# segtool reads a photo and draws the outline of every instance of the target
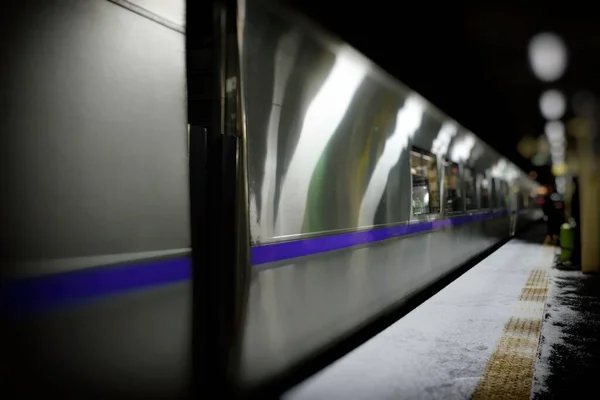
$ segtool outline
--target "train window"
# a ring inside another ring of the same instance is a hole
[[[462,192],[460,186],[459,166],[455,163],[447,161],[444,166],[444,184],[443,188],[445,193],[444,208],[446,213],[455,213],[463,211],[463,205]]]
[[[480,186],[480,194],[481,198],[480,199],[481,209],[487,209],[492,208],[490,190],[491,192],[491,183],[489,179],[484,175],[480,175],[480,180],[479,178]]]
[[[425,214],[439,213],[439,190],[437,176],[437,164],[435,155],[416,150],[412,150],[410,158],[412,182],[412,201],[413,213],[415,216]]]
[[[465,186],[465,197],[464,195],[465,202],[465,206],[467,210],[475,210],[478,208],[477,201],[476,176],[473,170],[469,168],[465,167],[463,170],[463,175]]]
[[[507,208],[508,196],[508,186],[506,182],[502,180],[496,180],[498,189],[497,192],[497,206],[502,209]]]
[[[519,190],[518,189],[517,196],[517,206],[519,210],[520,210],[524,209],[525,205],[523,193]]]
[[[528,194],[526,193],[522,193],[523,201],[523,208],[529,208],[530,204],[530,198]]]

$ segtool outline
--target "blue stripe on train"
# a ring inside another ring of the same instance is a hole
[[[142,262],[117,266],[97,268],[26,279],[20,279],[5,283],[0,291],[0,310],[2,314],[51,309],[73,302],[139,289],[183,281],[189,279],[191,275],[191,259],[189,257],[175,259],[149,260]]]
[[[508,214],[506,210],[496,212],[454,217],[447,219],[406,225],[381,228],[365,231],[353,232],[335,235],[317,237],[313,238],[255,246],[251,248],[251,263],[255,265],[315,254],[354,246],[367,244],[392,238],[405,236],[460,225],[471,222],[502,217]]]
[[[4,282],[0,291],[0,314],[51,309],[78,301],[184,281],[191,278],[191,258],[151,260],[123,265],[90,269],[33,278]],[[455,217],[443,220],[350,233],[256,246],[251,247],[251,265],[256,265],[335,250],[438,229],[507,215],[507,211]]]

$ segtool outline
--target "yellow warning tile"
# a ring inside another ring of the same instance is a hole
[[[540,269],[533,269],[530,274],[520,296],[519,304],[515,312],[522,310],[537,302],[541,305],[532,309],[533,313],[526,318],[514,316],[509,319],[505,325],[502,337],[490,359],[483,377],[473,395],[473,399],[529,399],[534,371],[534,367],[542,324],[545,303],[547,298],[549,282],[549,275],[547,271]]]

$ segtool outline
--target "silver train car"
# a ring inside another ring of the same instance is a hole
[[[540,215],[532,199],[538,185],[469,131],[351,48],[312,26],[260,1],[247,1],[240,14],[241,72],[245,110],[249,190],[249,217],[252,265],[256,271],[251,282],[240,374],[247,383],[265,380],[352,331],[494,245]]]
[[[173,2],[177,11],[153,1],[40,1],[36,12],[25,9],[10,16],[24,25],[33,18],[40,33],[2,26],[21,48],[4,67],[11,116],[0,121],[4,132],[13,132],[4,148],[2,183],[9,199],[2,204],[2,287],[0,305],[3,320],[2,351],[12,363],[3,363],[2,375],[14,378],[20,387],[85,387],[102,399],[116,391],[149,398],[183,398],[189,394],[191,374],[192,308],[189,166],[189,134],[186,117],[184,2]],[[224,76],[224,87],[239,100],[235,123],[226,126],[241,143],[238,179],[247,186],[236,194],[247,239],[241,246],[249,255],[242,266],[249,271],[235,362],[235,381],[243,388],[259,387],[335,344],[541,216],[533,197],[539,185],[469,131],[349,46],[295,14],[263,0],[239,0],[235,11],[234,57],[238,66]]]

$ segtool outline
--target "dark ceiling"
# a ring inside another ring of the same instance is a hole
[[[568,98],[581,89],[599,91],[596,71],[600,71],[600,19],[590,2],[587,10],[579,7],[578,2],[505,2],[492,1],[443,3],[374,1],[351,2],[338,0],[291,0],[292,6],[315,20],[325,28],[351,44],[393,75],[420,93],[526,171],[536,170],[540,182],[550,182],[552,178],[549,166],[535,167],[517,151],[517,142],[526,135],[537,137],[543,133],[545,122],[538,109],[540,94],[546,89],[555,88],[564,92]],[[532,36],[543,31],[551,31],[560,35],[566,43],[569,53],[569,64],[563,77],[550,85],[536,79],[528,65],[527,45]],[[572,115],[568,110],[566,120]]]

